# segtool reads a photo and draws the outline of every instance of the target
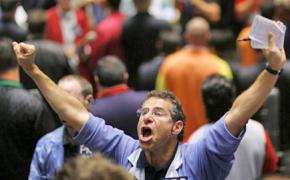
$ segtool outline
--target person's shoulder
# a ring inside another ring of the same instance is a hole
[[[254,134],[264,134],[265,130],[263,125],[259,122],[255,120],[250,119],[247,124],[247,134],[250,134],[248,135],[254,136]]]
[[[52,7],[47,10],[46,13],[48,16],[48,18],[51,18],[52,15],[57,15],[58,14],[57,11],[57,7],[55,6],[56,7]]]
[[[153,18],[155,19],[151,22],[155,24],[154,25],[162,29],[166,29],[170,30],[171,28],[170,24],[168,24],[170,23],[166,21],[161,19]]]
[[[134,17],[129,17],[125,19],[123,23],[123,28],[127,28],[131,26],[132,23],[133,25],[133,19],[132,18]]]
[[[148,92],[149,91],[137,91],[131,90],[133,91],[129,91],[128,94],[129,95],[136,96],[134,97],[139,97],[143,98],[147,96]]]
[[[114,102],[119,102],[115,100],[117,98],[114,96],[107,96],[105,97],[97,98],[93,100],[93,101],[90,105],[90,112],[92,112],[95,116],[97,111],[98,113],[100,110],[107,109],[107,107],[108,105],[113,103]]]
[[[136,14],[132,16],[127,18],[124,23],[124,26],[128,28],[134,28],[142,26],[147,26],[152,20],[151,21],[152,17],[150,14],[146,13],[136,13]]]
[[[148,92],[146,91],[138,91],[132,90],[127,92],[121,93],[119,94],[114,96],[112,99],[117,99],[123,102],[133,103],[134,104],[133,102],[137,103],[139,102],[143,102],[143,101],[147,95]]]
[[[120,11],[118,11],[114,13],[112,17],[116,20],[118,20],[125,21],[128,17],[126,14]]]
[[[226,60],[220,57],[216,54],[214,53],[208,52],[208,56],[207,54],[208,58],[210,58],[217,61],[217,62],[226,63],[227,63]]]
[[[40,138],[37,144],[38,148],[40,146],[52,146],[56,144],[62,143],[64,128],[64,126],[62,126],[58,128],[53,131],[46,134]]]
[[[78,8],[74,10],[76,11],[75,12],[77,15],[85,17],[86,15],[83,9]]]
[[[247,124],[247,125],[257,127],[263,127],[263,125],[259,122],[255,120],[251,119],[250,119]]]
[[[132,101],[138,99],[144,99],[147,95],[148,92],[146,91],[140,91],[130,90],[125,92],[124,92],[110,96],[102,97],[104,98],[99,98],[94,101],[94,104],[100,104],[101,102],[114,101],[118,100],[122,101],[123,100],[128,101],[128,100]]]
[[[26,116],[23,116],[22,119],[24,122],[27,118],[31,118],[36,119],[34,115],[42,113],[44,109],[44,105],[42,100],[40,98],[26,90],[22,88],[7,88],[6,92],[3,91],[3,96],[1,97],[1,101],[3,101],[1,104],[8,108],[15,113],[26,114]]]
[[[101,31],[101,30],[106,31],[111,30],[108,32],[116,32],[114,31],[113,31],[112,26],[118,26],[122,27],[124,23],[125,19],[125,15],[124,17],[120,15],[121,16],[111,16],[113,15],[109,16],[104,19],[96,26],[96,30]]]
[[[164,59],[161,65],[162,68],[166,67],[167,68],[180,68],[181,66],[180,62],[181,63],[184,61],[182,60],[187,60],[188,58],[186,50],[182,49],[179,50],[171,54],[164,58]]]
[[[32,102],[30,103],[37,101],[37,102],[41,100],[37,97],[37,96],[25,89],[21,88],[13,88],[15,89],[11,89],[8,94],[12,96],[10,96],[12,99],[13,95],[13,94],[17,94],[17,98],[14,99],[21,102]]]

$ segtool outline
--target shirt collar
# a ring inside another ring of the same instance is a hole
[[[149,166],[153,167],[148,163],[148,162],[145,155],[145,152],[142,150],[136,164],[137,168],[142,168],[151,167]],[[163,169],[167,171],[175,156],[177,150],[178,144],[177,144],[175,148],[174,152],[171,158],[164,167],[159,170]],[[157,171],[159,171],[158,169]]]
[[[137,162],[136,166],[139,168],[144,168],[150,166],[146,158],[145,154],[146,153],[142,150],[138,159]]]
[[[98,98],[100,98],[114,95],[126,92],[132,91],[126,84],[122,84],[120,85],[116,85],[118,86],[111,87],[105,90],[100,91],[97,95]]]
[[[8,86],[17,88],[21,88],[22,86],[19,82],[7,80],[0,80],[0,86]]]
[[[63,134],[63,143],[64,147],[66,145],[74,145],[76,144],[72,144],[70,140],[71,136],[69,133],[67,128],[65,126],[63,130],[64,131]]]

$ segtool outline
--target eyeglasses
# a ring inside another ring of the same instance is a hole
[[[155,117],[164,117],[168,115],[168,114],[165,109],[158,107],[156,107],[151,110],[151,115]],[[137,113],[137,117],[139,117],[144,116],[150,112],[150,109],[148,108],[142,108],[138,109],[136,113]]]

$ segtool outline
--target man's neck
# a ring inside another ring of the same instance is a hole
[[[8,70],[6,72],[2,73],[0,73],[0,78],[1,80],[5,80],[14,81],[19,83],[20,81],[18,68],[14,69]]]
[[[184,47],[187,49],[197,51],[209,51],[210,50],[208,46],[203,45],[199,44],[201,45],[195,44],[189,44]]]
[[[176,150],[178,143],[179,142],[172,142],[172,143],[168,145],[168,146],[153,152],[151,151],[145,151],[145,154],[147,162],[157,170],[158,170],[165,167],[170,161],[174,158]]]

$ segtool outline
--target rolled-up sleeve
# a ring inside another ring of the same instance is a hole
[[[74,140],[81,144],[82,144],[94,151],[99,151],[116,160],[117,161],[124,156],[124,157],[130,152],[131,152],[138,147],[138,141],[124,134],[124,132],[118,129],[108,125],[106,125],[104,120],[100,118],[93,116],[91,113],[86,123],[77,134],[74,135]]]
[[[191,172],[193,176],[199,177],[201,179],[205,179],[218,180],[225,179],[229,172],[232,166],[234,158],[234,154],[237,149],[246,130],[246,128],[244,128],[238,137],[233,136],[229,131],[226,126],[225,122],[225,118],[227,114],[226,114],[218,120],[215,124],[211,126],[201,139],[195,143],[187,143],[186,154],[189,154],[185,160],[186,164],[190,164],[188,169],[185,171]]]

